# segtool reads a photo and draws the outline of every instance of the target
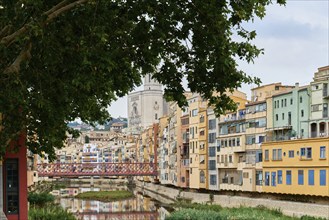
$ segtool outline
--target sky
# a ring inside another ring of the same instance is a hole
[[[301,86],[309,84],[318,68],[329,65],[329,0],[287,0],[286,6],[281,6],[277,4],[273,4],[267,7],[266,15],[262,20],[257,19],[252,23],[245,24],[245,27],[250,30],[256,30],[257,36],[253,43],[258,47],[264,49],[264,54],[258,57],[253,64],[238,62],[239,68],[245,71],[248,75],[259,77],[263,85],[281,81],[285,85],[294,85],[297,81]],[[109,111],[112,117],[127,117],[127,96],[119,99],[109,107]],[[250,99],[250,89],[256,87],[255,85],[244,85],[241,89]],[[141,86],[135,89],[140,90]]]

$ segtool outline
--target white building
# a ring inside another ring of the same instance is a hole
[[[165,113],[166,105],[163,96],[162,85],[153,79],[150,74],[149,74],[144,77],[144,90],[140,91],[133,92],[128,95],[128,133],[133,134],[139,134],[144,129],[148,126],[154,123],[158,122],[159,118]]]
[[[324,67],[318,68],[318,72],[314,74],[313,82],[310,83],[311,87],[310,96],[311,96],[310,117],[309,123],[310,129],[309,127],[311,137],[322,137],[329,136],[329,116],[328,112],[329,98],[329,86],[328,88],[329,80],[329,65]]]

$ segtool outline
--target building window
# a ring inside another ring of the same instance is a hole
[[[210,175],[210,185],[216,185],[217,183],[217,176],[215,175]]]
[[[198,115],[198,109],[193,109],[192,112],[192,117],[194,117]]]
[[[282,160],[282,149],[278,149],[277,151],[278,155],[278,157],[277,155],[278,160]]]
[[[270,172],[265,172],[265,186],[269,186],[270,180]]]
[[[256,135],[250,135],[246,136],[246,144],[249,145],[255,144],[256,139],[255,136]]]
[[[287,99],[284,100],[285,108],[287,105]]]
[[[212,119],[210,120],[209,121],[209,126],[208,124],[209,130],[212,130],[216,128],[216,119]]]
[[[205,164],[205,156],[204,155],[200,155],[200,164]]]
[[[158,118],[157,112],[155,115],[155,120],[159,119]]]
[[[269,150],[265,150],[264,157],[264,161],[268,161],[269,159]]]
[[[286,185],[291,185],[292,184],[292,180],[291,182],[292,178],[292,171],[291,170],[287,170],[286,173]]]
[[[203,123],[205,118],[204,115],[200,115],[200,117],[199,122],[202,123]]]
[[[282,113],[282,120],[284,120],[284,113]]]
[[[272,160],[277,160],[277,149],[273,149],[272,152]]]
[[[314,185],[314,170],[308,170],[308,185]]]
[[[275,117],[276,117],[276,121],[278,121],[278,114],[276,114]]]
[[[289,154],[289,158],[293,158],[294,156],[294,150],[291,150],[287,153]]]
[[[5,164],[5,175],[4,175],[6,179],[5,182],[6,182],[5,189],[6,187],[5,201],[7,205],[6,206],[6,213],[9,214],[18,214],[19,212],[19,174],[18,163],[18,159],[6,159]]]
[[[272,172],[271,175],[272,173],[271,178],[271,186],[276,186],[276,172]]]
[[[319,89],[319,85],[317,84],[316,84],[312,86],[312,91],[317,90]]]
[[[277,108],[276,101],[274,101],[274,108]]]
[[[321,146],[320,149],[320,158],[322,159],[326,158],[326,147],[325,146]]]
[[[278,178],[277,182],[278,184],[282,184],[282,170],[278,170],[277,174],[278,172],[277,176],[278,174]]]
[[[211,143],[215,143],[216,141],[216,133],[209,133],[208,136],[208,142]]]
[[[301,110],[301,117],[304,117],[304,110]]]
[[[304,185],[304,170],[298,170],[298,185]]]
[[[290,102],[290,104],[293,105],[293,99],[291,97]]]
[[[328,104],[326,103],[323,104],[323,109],[322,114],[323,112],[323,118],[327,118],[328,116]]]
[[[320,170],[320,186],[326,186],[326,170]]]
[[[285,106],[284,105],[284,100],[282,98],[281,103],[281,107]]]
[[[300,97],[300,103],[302,103],[303,99],[302,101],[302,97]]]
[[[229,163],[232,163],[233,162],[232,157],[232,155],[229,155]]]
[[[216,170],[216,160],[209,160],[209,170]]]
[[[261,171],[256,171],[256,185],[262,186],[263,184],[263,172]]]
[[[203,170],[201,170],[200,173],[200,183],[205,183],[205,174]]]
[[[216,147],[209,147],[209,157],[215,157],[216,155]]]
[[[272,152],[272,160],[282,160],[282,149],[273,149]]]
[[[300,150],[301,154],[300,153],[301,157],[308,159],[311,159],[312,157],[312,148],[310,147],[306,148],[301,148],[301,152]]]
[[[256,154],[256,163],[261,162],[262,162],[262,151],[257,151]]]

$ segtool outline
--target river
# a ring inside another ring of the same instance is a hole
[[[134,189],[129,189],[124,186],[118,186],[114,185],[110,186],[92,187],[94,188],[79,186],[75,185],[63,191],[66,191],[74,189],[80,192],[91,191],[100,191],[123,190],[123,189],[132,191],[136,197],[132,198],[114,202],[103,202],[91,200],[83,200],[70,197],[60,196],[57,201],[61,206],[71,212],[75,215],[77,219],[90,220],[112,220],[117,219],[146,220],[163,220],[169,213],[167,209],[165,208],[158,202],[141,192]]]

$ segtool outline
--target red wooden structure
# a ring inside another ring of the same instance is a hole
[[[51,163],[49,164],[38,164],[37,169],[39,177],[68,177],[91,176],[157,176],[157,170],[155,164],[151,163]]]
[[[26,134],[22,133],[17,143],[13,142],[12,141],[11,146],[12,148],[15,144],[19,146],[18,152],[14,153],[7,152],[4,157],[2,162],[3,162],[2,172],[3,176],[3,188],[0,187],[0,194],[4,198],[0,198],[3,202],[3,207],[1,207],[8,220],[27,220],[28,218],[27,190],[27,163],[25,141],[25,135]]]

